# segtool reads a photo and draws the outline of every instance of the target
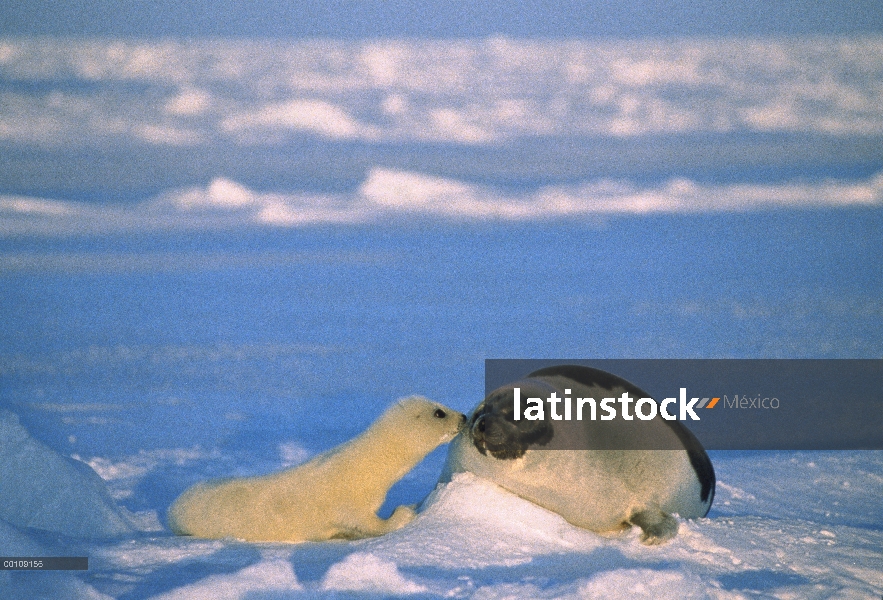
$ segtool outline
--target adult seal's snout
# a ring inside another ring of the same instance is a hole
[[[542,383],[525,381],[500,388],[491,393],[474,411],[470,423],[469,435],[475,448],[483,455],[489,455],[502,461],[521,458],[530,446],[545,446],[554,437],[554,430],[547,421],[514,420],[514,387],[521,387],[522,394],[535,395],[549,392]]]

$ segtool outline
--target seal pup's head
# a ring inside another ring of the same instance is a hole
[[[444,444],[451,441],[463,428],[467,420],[466,415],[421,396],[410,396],[400,400],[389,409],[386,416],[395,420],[396,424],[400,427],[404,424],[408,430],[408,435],[416,440],[418,438],[434,446]]]
[[[555,435],[551,423],[547,420],[514,419],[514,388],[519,387],[523,403],[525,398],[537,397],[543,399],[556,389],[552,386],[540,380],[527,379],[504,386],[493,391],[474,410],[468,424],[468,434],[475,448],[483,455],[489,455],[502,461],[521,458],[531,445],[545,446]]]

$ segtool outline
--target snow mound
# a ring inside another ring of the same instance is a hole
[[[455,474],[451,482],[438,486],[423,503],[418,519],[407,527],[367,543],[371,550],[401,565],[420,566],[485,568],[495,566],[510,567],[530,562],[535,556],[571,552],[589,552],[603,545],[605,538],[567,523],[562,517],[517,496],[469,472]]]
[[[0,521],[0,556],[11,557],[40,556],[42,552],[42,548],[25,534],[19,531],[13,526],[1,520]]]
[[[29,527],[77,537],[115,537],[133,533],[135,529],[129,516],[114,503],[101,478],[85,464],[62,456],[31,437],[19,421],[17,415],[0,409],[0,467],[4,475],[0,480],[0,519],[19,527]]]
[[[253,597],[259,594],[302,590],[302,586],[298,582],[291,564],[284,560],[273,559],[262,561],[231,574],[213,575],[192,584],[183,586],[161,595],[155,596],[153,600],[236,600]]]
[[[321,586],[323,590],[371,592],[378,594],[388,594],[403,595],[427,592],[427,588],[405,578],[399,571],[395,563],[378,557],[369,553],[356,552],[348,556],[342,561],[331,566],[327,572]]]
[[[699,578],[685,573],[674,571],[660,571],[649,569],[622,569],[615,571],[602,573],[579,588],[579,598],[604,598],[608,600],[633,600],[662,598],[701,599],[710,597]]]

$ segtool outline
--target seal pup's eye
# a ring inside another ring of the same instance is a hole
[[[447,416],[445,411],[441,409],[436,409],[434,413],[435,418],[443,419]]]

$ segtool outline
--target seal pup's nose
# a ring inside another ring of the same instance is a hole
[[[460,413],[460,421],[458,427],[458,433],[463,432],[466,428],[468,420],[468,417],[464,414]]]

